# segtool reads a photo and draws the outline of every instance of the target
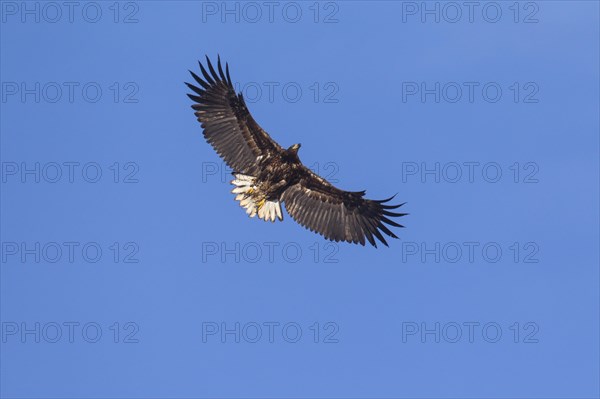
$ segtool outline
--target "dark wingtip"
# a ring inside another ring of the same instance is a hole
[[[402,204],[397,204],[399,205],[382,205],[380,206],[384,209],[394,209],[398,208],[402,206]]]
[[[384,203],[391,201],[398,193],[397,193],[392,196],[386,199],[375,201],[381,204]]]
[[[228,83],[230,87],[233,87],[232,82],[229,71],[228,63],[226,61],[226,75]]]
[[[400,217],[408,215],[408,213],[399,213],[388,211],[382,211],[383,215],[395,217]]]
[[[210,71],[215,82],[219,82],[219,77],[214,68],[208,56],[206,56],[207,64]]]
[[[374,230],[373,228],[373,233],[384,245],[388,246],[388,245],[385,239],[377,227]]]
[[[228,81],[227,80],[222,68],[221,60],[220,59],[220,55],[218,55],[218,63],[217,63],[219,75],[220,75],[220,79],[224,82]]]
[[[215,83],[211,76],[210,75],[206,70],[200,61],[198,61],[202,74],[208,83],[211,84],[211,85]],[[208,60],[208,57],[207,58]]]
[[[400,227],[401,225],[393,220],[390,219],[384,216],[382,216],[381,219],[381,221],[389,225],[397,227]]]
[[[185,82],[184,82],[186,86],[197,94],[200,95],[204,94],[204,91],[197,87],[189,83]]]
[[[380,223],[378,227],[380,229],[387,235],[393,238],[398,238],[393,232],[382,223]]]
[[[202,99],[198,96],[191,94],[188,93],[187,95],[191,100],[197,102],[195,103],[199,103],[201,100]]]
[[[196,82],[205,89],[209,89],[210,87],[211,86],[192,71],[190,71],[190,73]],[[200,62],[199,64],[201,65]]]

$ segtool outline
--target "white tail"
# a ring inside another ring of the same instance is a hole
[[[230,182],[235,186],[231,193],[237,194],[235,200],[239,201],[241,206],[246,209],[246,213],[251,217],[258,215],[261,219],[274,222],[276,218],[283,220],[281,205],[278,201],[273,201],[267,200],[264,194],[258,190],[258,188],[255,184],[255,177],[241,174],[234,174],[235,179]]]

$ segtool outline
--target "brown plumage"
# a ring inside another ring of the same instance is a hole
[[[300,145],[296,144],[286,149],[277,144],[255,121],[249,111],[241,94],[236,94],[230,77],[228,65],[223,68],[219,57],[216,71],[207,56],[206,61],[208,70],[199,62],[202,78],[190,70],[191,75],[200,87],[185,83],[195,93],[187,95],[196,103],[192,105],[207,141],[234,171],[233,192],[251,218],[257,215],[264,220],[283,220],[281,209],[282,202],[292,218],[300,224],[330,240],[363,244],[367,241],[376,247],[376,239],[388,246],[383,234],[394,238],[398,238],[386,225],[403,227],[391,218],[407,215],[390,211],[404,204],[392,205],[387,204],[393,197],[380,201],[364,199],[365,191],[355,192],[340,190],[302,164],[297,155]]]

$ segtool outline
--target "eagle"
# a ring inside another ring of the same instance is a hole
[[[345,191],[338,188],[303,165],[297,153],[302,144],[295,144],[285,149],[272,139],[252,117],[241,93],[236,94],[232,83],[227,62],[224,71],[218,55],[216,70],[206,55],[206,67],[198,61],[202,78],[192,71],[189,71],[197,85],[185,82],[192,92],[187,94],[194,103],[192,108],[202,128],[205,139],[232,170],[235,199],[251,218],[257,216],[265,221],[283,220],[282,202],[291,217],[301,225],[331,241],[365,245],[366,241],[377,248],[377,240],[388,246],[383,234],[395,238],[399,238],[386,226],[405,227],[391,219],[407,215],[390,211],[405,204],[392,205],[388,202],[396,196],[381,200],[372,200],[364,198],[366,191]]]

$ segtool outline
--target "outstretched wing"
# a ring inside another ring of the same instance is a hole
[[[218,74],[207,56],[206,59],[208,72],[199,61],[200,69],[204,80],[190,70],[193,78],[201,87],[188,83],[185,84],[196,94],[187,94],[195,103],[192,107],[204,131],[204,137],[231,168],[238,172],[247,173],[255,166],[259,156],[264,155],[270,151],[284,151],[281,147],[258,125],[251,115],[241,93],[236,95],[229,73],[228,63],[224,73],[219,56],[217,66]]]
[[[385,224],[402,228],[403,226],[390,219],[406,215],[406,213],[396,213],[389,211],[404,204],[392,205],[385,204],[394,197],[383,200],[371,200],[363,198],[365,191],[357,192],[344,191],[337,188],[305,167],[300,172],[302,176],[297,184],[291,186],[284,192],[282,197],[286,208],[291,217],[304,227],[322,235],[329,240],[365,244],[365,238],[371,244],[376,247],[375,237],[384,244],[388,245],[382,233],[394,238],[398,238]]]

